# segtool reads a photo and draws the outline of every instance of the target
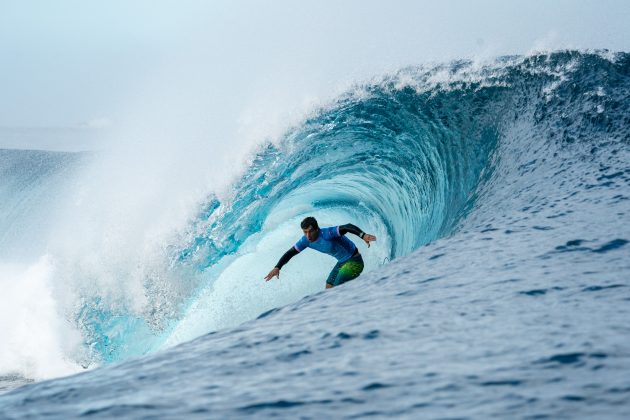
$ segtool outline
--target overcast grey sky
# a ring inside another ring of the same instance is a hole
[[[601,48],[630,51],[630,1],[544,0],[511,1],[501,0],[469,1],[213,1],[38,1],[0,0],[0,127],[74,127],[84,125],[101,126],[125,124],[136,118],[149,121],[168,113],[177,115],[172,124],[194,124],[208,115],[220,113],[222,119],[238,119],[244,107],[268,106],[282,108],[348,83],[408,65],[464,57],[521,54],[537,48]],[[145,113],[143,106],[153,110]]]

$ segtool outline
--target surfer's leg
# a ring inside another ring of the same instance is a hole
[[[364,265],[361,255],[357,255],[342,263],[337,271],[337,274],[333,281],[327,283],[332,283],[333,287],[344,283],[354,279],[358,277],[361,273],[363,271]]]
[[[334,287],[335,283],[334,283],[338,275],[340,267],[342,266],[342,263],[337,263],[333,268],[330,273],[326,281],[326,289]]]

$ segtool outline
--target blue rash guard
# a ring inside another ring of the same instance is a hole
[[[335,227],[320,228],[320,232],[317,239],[311,243],[305,235],[294,245],[295,251],[300,252],[309,247],[316,250],[330,255],[337,259],[340,262],[344,262],[350,259],[357,249],[356,245],[349,239],[340,233],[340,226],[333,226]]]

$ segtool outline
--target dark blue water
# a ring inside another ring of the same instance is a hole
[[[524,57],[505,57],[483,67],[464,61],[429,67],[408,68],[369,84],[360,85],[285,134],[283,142],[263,148],[226,198],[209,193],[193,220],[163,250],[164,270],[150,272],[141,283],[147,300],[137,309],[103,287],[78,287],[72,301],[58,306],[80,336],[83,350],[77,363],[96,368],[78,375],[26,385],[0,397],[4,417],[229,417],[244,416],[325,417],[391,416],[441,418],[626,418],[630,407],[630,54],[566,52]],[[354,282],[323,292],[323,280],[334,262],[314,253],[296,256],[275,281],[265,284],[261,278],[299,235],[299,219],[313,214],[326,224],[355,223],[380,237],[374,248],[361,248],[369,271]],[[5,384],[30,380],[27,372],[6,372]],[[61,269],[77,285],[84,271]],[[63,267],[69,258],[57,256],[53,248],[48,255]],[[134,277],[117,267],[116,278],[126,281]],[[19,179],[28,169],[8,174],[7,179]]]

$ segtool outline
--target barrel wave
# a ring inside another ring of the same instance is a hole
[[[114,283],[92,288],[83,281],[82,263],[48,252],[65,276],[53,276],[53,281],[66,283],[73,291],[57,308],[81,335],[81,350],[74,360],[85,366],[99,366],[145,356],[67,379],[85,387],[77,401],[97,403],[102,396],[89,394],[91,381],[107,378],[112,395],[118,395],[116,373],[132,373],[137,388],[160,388],[179,363],[187,379],[186,391],[194,402],[182,408],[175,397],[159,401],[149,395],[140,407],[111,405],[123,414],[148,415],[158,410],[175,415],[190,415],[203,406],[213,406],[217,415],[318,415],[332,413],[437,416],[447,413],[510,416],[527,405],[532,414],[556,415],[569,405],[599,408],[610,414],[628,392],[626,379],[612,374],[613,365],[629,368],[621,338],[629,334],[621,318],[628,315],[630,176],[630,55],[624,53],[563,51],[553,53],[498,58],[485,64],[466,60],[408,68],[361,83],[319,108],[275,141],[261,143],[242,175],[224,193],[206,192],[193,217],[161,243],[158,264],[153,257],[138,282],[143,299],[132,304],[109,290],[138,274],[116,268]],[[262,278],[300,235],[299,220],[315,215],[323,226],[353,223],[379,238],[370,249],[357,242],[366,262],[366,273],[335,291],[323,292],[324,280],[335,262],[323,255],[302,252],[283,268],[281,278],[265,283]],[[56,381],[44,388],[34,384],[28,401],[60,416],[76,413],[71,405],[59,406],[50,395]],[[300,371],[318,381],[337,381],[341,386],[308,391],[300,379]],[[95,157],[54,155],[59,168],[77,167]],[[260,369],[267,372],[282,398],[265,395]],[[5,186],[24,176],[25,170],[4,164]],[[241,392],[221,381],[234,374],[249,391],[247,402]],[[216,391],[206,391],[198,371],[211,370]],[[17,408],[26,396],[18,390],[0,399]],[[69,176],[55,182],[66,197],[73,197]],[[621,336],[586,328],[586,312],[601,311],[589,321],[601,331],[617,330]],[[1,222],[6,233],[18,217],[5,212]],[[51,182],[47,173],[37,174],[33,186]],[[18,194],[6,186],[2,193],[10,203]],[[153,368],[154,381],[146,384],[141,377]],[[342,362],[349,351],[364,358]],[[581,379],[587,370],[596,377],[590,382]],[[444,411],[456,400],[460,411]],[[36,196],[37,207],[51,198]],[[3,153],[4,162],[19,159]],[[568,382],[574,391],[560,391]],[[487,398],[495,403],[474,405]],[[611,288],[620,294],[602,294]]]

